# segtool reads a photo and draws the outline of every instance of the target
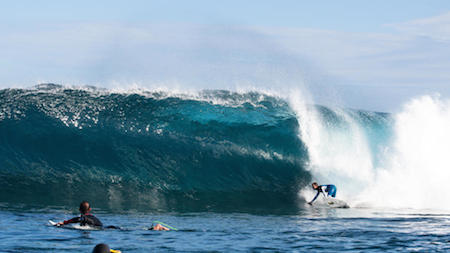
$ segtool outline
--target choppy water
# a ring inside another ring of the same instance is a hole
[[[39,209],[24,211],[17,209],[3,209],[0,213],[0,252],[90,252],[97,243],[107,243],[114,249],[118,249],[124,252],[303,252],[307,251],[318,252],[335,252],[339,251],[360,252],[448,252],[450,248],[450,213],[427,213],[408,210],[342,209],[311,208],[306,207],[296,214],[197,213],[146,214],[140,213],[114,214],[97,210],[96,214],[106,224],[121,225],[122,230],[85,231],[52,227],[47,224],[47,219],[58,220],[71,218],[72,213],[62,209]],[[155,219],[177,227],[180,231],[152,231],[146,230]]]

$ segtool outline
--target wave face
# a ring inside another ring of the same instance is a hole
[[[304,200],[312,198],[309,183],[313,180],[323,184],[333,183],[338,186],[338,197],[347,201],[352,207],[425,208],[450,210],[450,206],[441,201],[450,198],[449,192],[442,189],[450,176],[450,162],[448,153],[450,142],[450,101],[427,96],[411,100],[399,113],[391,114],[309,105],[296,91],[283,98],[255,92],[239,93],[219,90],[198,92],[194,94],[173,94],[166,92],[136,92],[120,93],[92,88],[68,88],[48,84],[29,89],[6,89],[0,91],[0,202],[76,206],[83,198],[102,208],[174,211],[256,211],[298,210]]]
[[[307,148],[298,136],[299,125],[295,114],[284,100],[257,93],[235,93],[227,91],[204,91],[194,95],[176,96],[162,92],[116,93],[92,88],[74,89],[50,84],[28,89],[5,89],[0,92],[0,202],[75,206],[83,199],[90,200],[97,207],[120,209],[165,210],[242,210],[258,208],[287,208],[296,206],[299,190],[311,181],[311,175],[305,168],[308,163]]]

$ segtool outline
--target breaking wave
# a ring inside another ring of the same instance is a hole
[[[236,92],[221,90],[213,90],[182,94],[159,91],[143,91],[117,92],[90,87],[70,88],[47,83],[30,89],[5,89],[0,91],[0,202],[74,206],[82,199],[90,200],[99,208],[175,211],[216,210],[220,211],[285,210],[302,208],[305,199],[312,198],[309,185],[312,180],[338,185],[338,197],[347,201],[354,207],[393,207],[450,209],[442,200],[450,198],[448,191],[441,191],[449,177],[450,123],[450,103],[438,97],[426,96],[412,100],[400,113],[392,114],[310,105],[297,91],[283,97],[260,92]]]

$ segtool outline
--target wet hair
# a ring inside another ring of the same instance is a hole
[[[312,185],[312,186],[317,185],[318,187],[318,183],[317,182],[313,182]]]
[[[88,212],[90,208],[90,206],[88,202],[87,201],[83,201],[80,203],[79,210],[82,214],[84,214],[88,213]]]
[[[102,244],[97,244],[94,248],[92,252],[93,253],[109,253],[111,252],[110,247],[106,244],[100,243]]]

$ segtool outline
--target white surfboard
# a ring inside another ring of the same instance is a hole
[[[325,200],[328,205],[333,208],[350,208],[350,206],[344,201],[339,199],[333,198],[328,198]]]
[[[48,221],[50,225],[60,227],[69,229],[86,230],[99,230],[99,228],[94,227],[86,225],[85,226],[81,226],[79,223],[75,223],[64,225],[65,226],[58,225],[58,223],[51,220]]]
[[[345,201],[338,199],[330,197],[320,197],[322,198],[318,198],[312,205],[317,207],[336,208],[350,208],[350,207]]]
[[[51,220],[48,220],[49,224],[53,226],[58,226],[58,223]]]

